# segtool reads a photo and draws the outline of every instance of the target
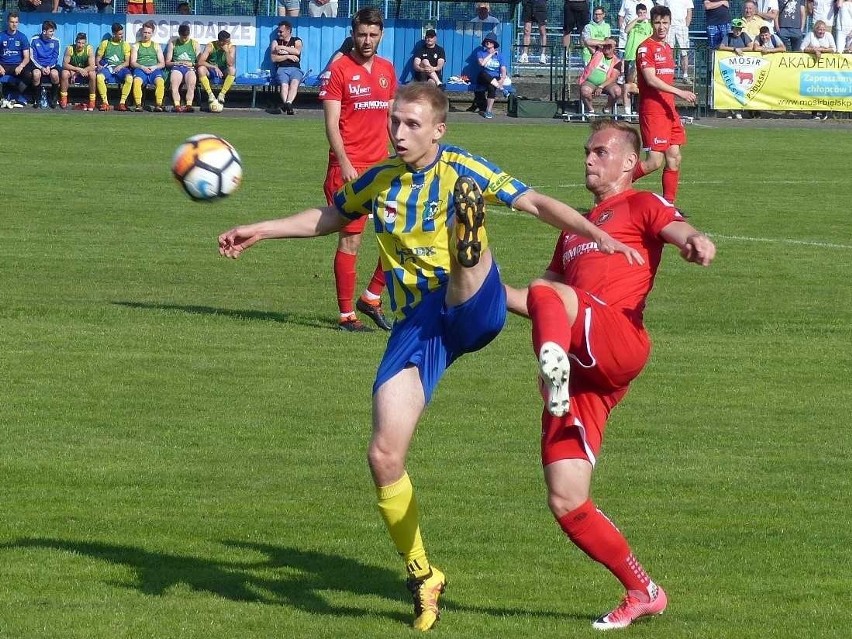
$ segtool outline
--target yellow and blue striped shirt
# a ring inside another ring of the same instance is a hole
[[[404,319],[424,296],[446,286],[451,263],[450,252],[455,244],[452,233],[455,212],[453,190],[459,176],[470,176],[479,185],[486,203],[502,203],[510,207],[529,187],[505,173],[493,164],[458,147],[441,145],[435,162],[420,171],[412,171],[399,157],[393,157],[374,166],[340,189],[335,195],[334,203],[342,215],[350,219],[372,214],[392,309],[397,319]]]

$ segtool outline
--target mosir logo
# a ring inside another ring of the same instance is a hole
[[[761,88],[767,79],[771,66],[770,56],[760,58],[741,56],[734,56],[720,61],[720,72],[726,88],[740,104],[746,105]]]

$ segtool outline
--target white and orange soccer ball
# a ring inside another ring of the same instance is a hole
[[[186,139],[177,149],[172,159],[172,171],[175,178],[189,196],[194,200],[207,201],[225,197],[235,192],[241,183],[243,171],[240,156],[232,145],[221,137],[210,134],[199,134]]]

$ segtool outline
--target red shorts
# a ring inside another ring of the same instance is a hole
[[[327,203],[329,205],[333,204],[335,194],[344,184],[340,165],[329,165],[323,188]],[[361,216],[361,217],[346,224],[340,231],[351,233],[361,233],[365,228],[368,216]],[[362,167],[354,167],[359,175],[369,167],[366,166]]]
[[[655,113],[644,113],[640,112],[639,121],[643,147],[652,151],[663,152],[672,146],[679,146],[686,144],[686,134],[680,118],[676,115],[673,117],[667,114]]]
[[[611,411],[627,393],[629,383],[641,372],[650,355],[650,341],[640,319],[622,310],[611,308],[588,293],[575,289],[578,297],[578,316],[572,327],[569,354],[571,361],[569,388],[571,397],[569,413],[561,418],[554,417],[544,410],[542,417],[542,433],[541,456],[544,465],[563,459],[587,459],[594,465],[600,450],[607,420]]]

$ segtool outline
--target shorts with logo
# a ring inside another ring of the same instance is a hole
[[[409,366],[415,366],[418,370],[427,405],[445,370],[463,354],[474,352],[484,347],[498,335],[504,326],[506,317],[506,293],[500,278],[498,267],[494,262],[480,289],[468,300],[457,306],[447,307],[445,303],[446,288],[441,288],[425,295],[421,301],[405,319],[395,322],[383,357],[378,368],[373,388],[374,394],[384,383]]]
[[[98,74],[104,76],[104,81],[108,84],[120,84],[124,82],[125,78],[132,75],[131,70],[127,67],[122,68],[116,73],[112,71],[110,67],[103,66],[98,68]]]
[[[648,113],[642,110],[640,102],[639,118],[640,130],[644,148],[659,152],[663,152],[672,146],[686,144],[685,130],[679,117],[675,111],[675,116],[659,113]]]
[[[334,199],[334,195],[344,184],[340,165],[333,165],[329,164],[323,188],[327,203],[332,206]],[[365,227],[369,216],[362,216],[347,223],[341,230],[350,233],[362,233]],[[366,166],[358,166],[354,167],[359,175],[372,165]]]
[[[578,316],[571,329],[569,355],[571,362],[569,388],[571,397],[569,413],[563,417],[554,417],[545,409],[542,414],[541,457],[544,466],[562,459],[587,459],[594,465],[599,454],[608,417],[611,411],[627,393],[629,383],[637,377],[647,362],[650,352],[650,340],[638,314],[622,309],[613,308],[585,291],[574,289],[578,299]]]

